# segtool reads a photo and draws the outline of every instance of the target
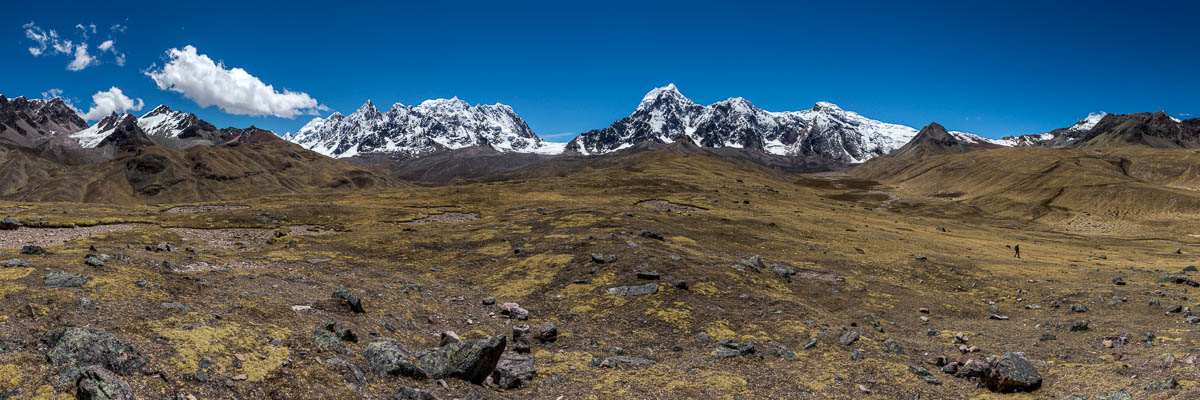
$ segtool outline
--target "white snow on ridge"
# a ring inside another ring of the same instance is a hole
[[[415,106],[407,106],[397,103],[385,112],[379,112],[369,100],[352,114],[346,116],[336,112],[325,118],[316,117],[287,139],[310,150],[336,158],[350,157],[366,153],[396,153],[410,155],[425,153],[442,148],[456,149],[478,145],[487,146],[502,152],[526,152],[548,154],[560,150],[566,146],[546,142],[536,136],[524,121],[509,106],[501,104],[473,106],[456,97],[449,99],[428,99]]]
[[[1085,131],[1090,130],[1104,118],[1107,114],[1105,111],[1091,113],[1086,117],[1067,129],[1074,131]]]
[[[997,139],[992,139],[986,138],[970,133],[958,131],[951,131],[947,132],[959,140],[971,144],[990,144],[1008,147],[1013,147],[1017,145],[1017,141],[1015,138]]]

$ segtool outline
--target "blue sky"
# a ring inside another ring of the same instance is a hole
[[[299,129],[314,113],[351,112],[369,98],[383,109],[395,102],[415,105],[424,99],[457,96],[471,103],[508,103],[543,137],[567,141],[572,133],[601,128],[630,113],[647,90],[674,82],[689,98],[705,104],[740,95],[771,111],[806,109],[818,101],[830,101],[874,119],[920,127],[934,120],[952,129],[994,137],[1066,127],[1094,110],[1120,113],[1163,110],[1182,119],[1200,113],[1200,34],[1194,30],[1195,2],[1086,3],[1082,2],[644,2],[439,2],[359,4],[355,2],[297,2],[284,6],[263,2],[154,2],[135,3],[79,2],[19,2],[7,5],[0,24],[0,94],[33,97],[56,88],[85,112],[90,109],[93,94],[115,87],[132,100],[143,100],[142,114],[159,104],[194,113],[220,127],[256,125],[281,133]],[[237,96],[195,86],[205,78],[187,77],[188,69],[167,73],[165,64],[196,58],[168,58],[168,50],[193,46],[197,55],[223,62],[223,73],[239,67],[262,83],[259,91]],[[53,43],[36,58],[28,49],[40,45],[28,37],[28,32],[57,31],[60,42],[87,43],[92,61],[79,70],[68,70],[77,52],[54,54]],[[114,40],[106,52],[98,48],[105,40]],[[167,84],[165,91],[148,72]]]

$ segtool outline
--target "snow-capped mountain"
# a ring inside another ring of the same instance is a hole
[[[1090,113],[1075,124],[1069,127],[1056,129],[1049,132],[1038,134],[1028,134],[1016,136],[1007,136],[1000,140],[1012,142],[1014,146],[1063,146],[1086,134],[1094,128],[1108,113],[1102,111]]]
[[[631,115],[615,122],[608,128],[583,133],[568,144],[567,150],[587,154],[609,153],[649,141],[668,143],[686,139],[705,147],[750,148],[778,155],[820,156],[843,162],[857,163],[882,155],[902,146],[917,134],[917,130],[906,126],[875,121],[827,102],[820,102],[808,110],[788,112],[771,112],[756,107],[745,98],[735,97],[706,106],[697,104],[681,94],[674,84],[649,91]]]
[[[133,123],[137,124],[137,118],[130,114],[118,114],[114,112],[91,126],[71,134],[70,137],[78,141],[80,146],[84,148],[96,148],[124,121],[128,119],[133,119]]]
[[[442,149],[456,149],[473,146],[487,146],[503,152],[559,153],[563,146],[542,141],[509,106],[501,104],[472,106],[456,97],[451,99],[426,100],[416,107],[397,103],[385,112],[380,112],[370,100],[348,116],[336,112],[325,118],[316,117],[294,134],[284,137],[310,150],[336,158],[340,158],[372,153],[382,153],[410,157]]]
[[[223,135],[217,128],[193,114],[173,110],[164,105],[160,105],[138,119],[138,125],[146,134],[152,137],[183,139],[196,139],[207,140],[214,143],[222,141]]]

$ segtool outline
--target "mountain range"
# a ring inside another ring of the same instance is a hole
[[[62,99],[44,100],[0,97],[0,199],[25,201],[148,202],[205,201],[319,189],[341,190],[398,185],[394,179],[319,154],[283,140],[274,133],[253,127],[217,129],[194,115],[160,106],[140,117],[129,114],[111,114],[89,127]]]
[[[296,133],[285,138],[306,148],[331,157],[340,158],[379,153],[410,157],[445,149],[458,149],[474,146],[486,146],[502,151],[537,153],[558,153],[562,147],[542,141],[510,107],[502,104],[472,106],[459,98],[427,100],[415,107],[397,103],[385,112],[380,112],[370,100],[349,115],[334,113],[325,118],[314,118]]]

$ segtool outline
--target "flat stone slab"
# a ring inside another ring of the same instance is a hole
[[[658,283],[649,283],[649,284],[630,286],[625,286],[608,288],[607,291],[610,295],[623,296],[636,296],[647,295],[657,293],[658,289]]]

